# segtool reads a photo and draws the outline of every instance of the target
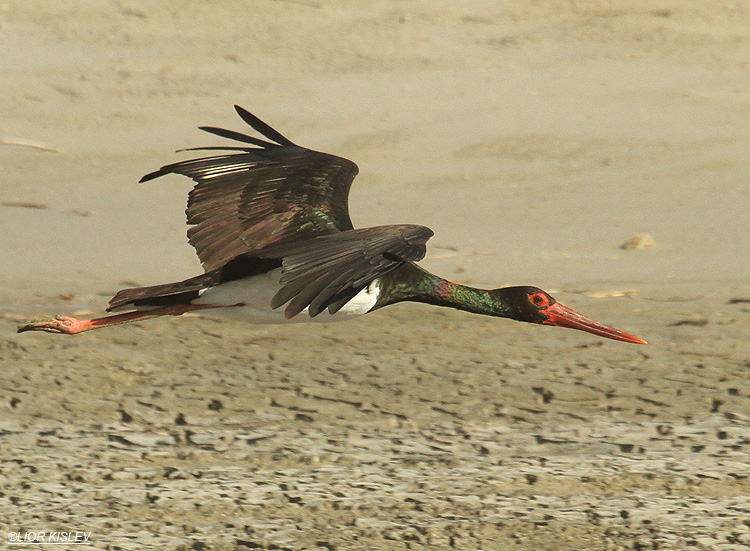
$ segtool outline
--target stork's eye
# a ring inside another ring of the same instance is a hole
[[[536,306],[540,308],[544,308],[550,305],[550,301],[549,297],[543,293],[535,293],[528,296],[530,301]]]

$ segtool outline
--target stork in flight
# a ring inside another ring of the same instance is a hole
[[[425,257],[426,243],[433,233],[428,227],[410,224],[354,228],[348,213],[348,193],[359,167],[347,159],[298,146],[243,108],[234,106],[239,116],[266,140],[217,127],[199,127],[204,131],[248,145],[196,148],[200,150],[220,150],[220,154],[170,164],[141,178],[142,183],[170,173],[185,175],[196,182],[187,201],[188,241],[194,246],[206,272],[180,282],[121,290],[110,300],[107,311],[127,311],[93,319],[80,319],[64,316],[19,327],[17,332],[34,331],[70,334],[161,316],[197,312],[255,323],[278,323],[292,321],[328,321],[352,318],[401,301],[421,302],[486,315],[539,324],[567,327],[624,342],[645,344],[644,340],[588,318],[563,305],[537,287],[521,286],[484,290],[452,282],[428,272],[415,263]]]

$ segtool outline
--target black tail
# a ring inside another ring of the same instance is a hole
[[[208,273],[179,282],[145,287],[131,288],[120,290],[109,302],[107,312],[126,306],[164,306],[178,304],[188,304],[199,296],[200,291],[214,284],[214,274]]]
[[[225,264],[221,267],[191,278],[178,282],[152,286],[124,289],[120,291],[110,300],[107,311],[129,305],[134,307],[143,306],[165,306],[179,304],[188,304],[199,296],[201,290],[223,283],[263,273],[281,267],[282,263],[280,259],[263,259],[239,255]]]

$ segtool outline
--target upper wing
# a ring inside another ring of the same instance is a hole
[[[214,156],[184,161],[168,165],[143,177],[141,183],[169,173],[183,174],[198,183],[190,193],[186,212],[189,224],[193,226],[188,232],[189,241],[195,248],[206,272],[218,268],[240,254],[259,256],[270,247],[303,239],[353,229],[348,212],[348,195],[351,184],[358,171],[356,164],[344,158],[310,150],[296,145],[256,117],[240,107],[234,107],[245,122],[271,141],[263,140],[232,131],[211,127],[200,128],[211,133],[250,144],[256,147],[221,147],[199,148],[237,151]]]
[[[426,242],[434,234],[429,228],[417,225],[391,225],[350,230],[272,247],[266,251],[269,256],[282,259],[281,288],[272,299],[271,307],[276,308],[289,301],[284,313],[288,320],[309,306],[310,316],[314,317],[327,307],[332,315],[370,283],[390,271],[399,267],[407,260],[418,261],[424,257],[426,250]]]

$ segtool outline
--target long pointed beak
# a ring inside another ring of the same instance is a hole
[[[543,322],[545,324],[570,328],[585,331],[600,336],[620,341],[638,344],[646,344],[645,340],[639,338],[609,326],[602,324],[584,316],[565,306],[559,303],[555,303],[547,307],[544,311],[550,318]]]

